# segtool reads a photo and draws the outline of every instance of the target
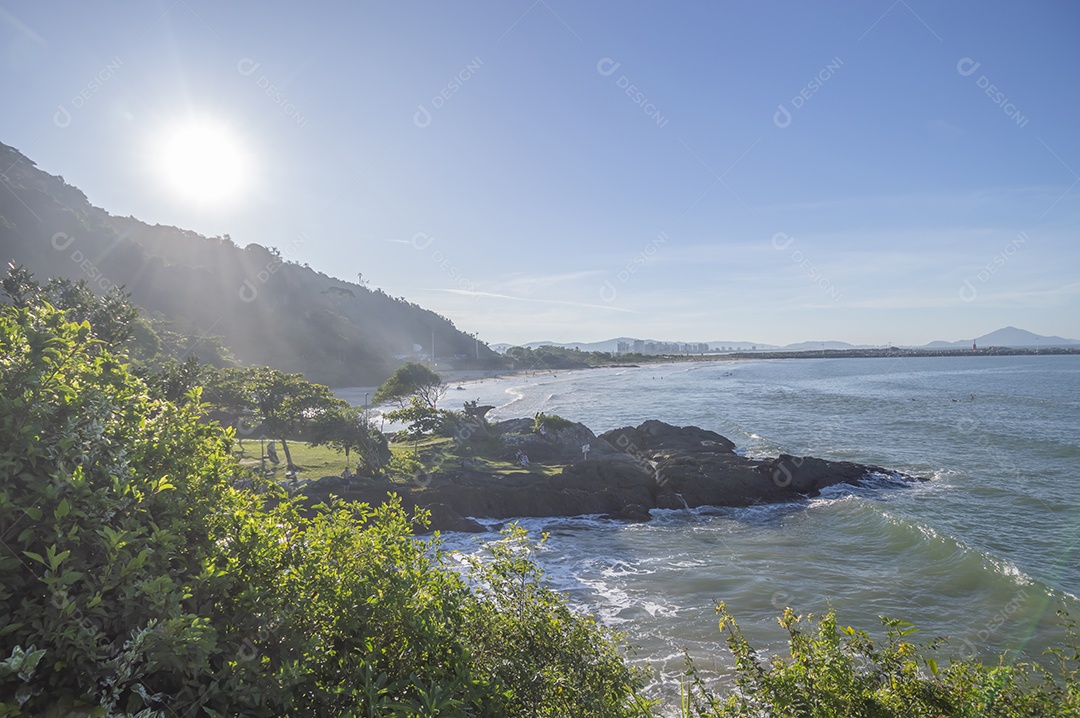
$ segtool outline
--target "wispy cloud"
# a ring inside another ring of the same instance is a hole
[[[42,45],[48,45],[47,41],[4,8],[0,8],[0,19],[6,22],[15,28],[24,35],[29,38]]]
[[[584,270],[580,271],[543,275],[512,275],[500,281],[495,282],[496,286],[526,294],[540,290],[544,290],[556,285],[571,283],[594,278],[606,274],[600,270]]]
[[[473,297],[490,298],[529,303],[568,306],[634,314],[632,310],[619,307],[553,299],[539,299],[520,297],[504,294],[471,290],[453,289],[429,288],[424,291],[440,292]]]

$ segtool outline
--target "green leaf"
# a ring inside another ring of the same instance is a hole
[[[47,550],[47,556],[49,560],[49,566],[54,572],[62,562],[69,556],[71,552],[70,550],[66,550],[58,554],[55,551],[55,546],[50,546]]]

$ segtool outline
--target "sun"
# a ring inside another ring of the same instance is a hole
[[[173,128],[164,134],[156,159],[157,171],[171,190],[182,199],[204,204],[215,204],[237,198],[250,180],[250,163],[242,144],[235,134],[223,124],[208,120],[192,120]]]

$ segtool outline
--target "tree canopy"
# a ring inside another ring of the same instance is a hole
[[[445,394],[446,388],[441,378],[437,373],[420,363],[408,362],[399,367],[375,392],[373,399],[376,403],[393,401],[403,408],[407,406],[411,397],[416,397],[433,410],[437,408],[437,402]]]
[[[510,548],[475,566],[467,581],[451,568],[436,542],[412,537],[411,522],[394,500],[378,508],[336,503],[316,509],[256,478],[254,489],[238,488],[244,473],[231,455],[231,434],[199,416],[198,388],[181,404],[157,394],[83,322],[70,322],[61,310],[44,305],[0,307],[0,693],[0,715],[13,716],[342,715],[510,716],[647,715],[647,705],[638,697],[643,676],[625,663],[611,634],[569,610],[563,597],[545,585],[520,548]]]
[[[121,331],[98,332],[76,305],[64,310],[38,295],[0,306],[0,716],[338,716],[649,716],[654,706],[643,697],[645,674],[625,661],[617,635],[572,610],[529,556],[535,546],[513,525],[461,574],[436,539],[418,540],[411,528],[425,516],[408,517],[394,498],[379,507],[337,502],[316,507],[243,470],[231,453],[232,433],[203,417],[199,386],[171,399],[194,379],[184,375],[165,389],[131,370]],[[941,667],[928,655],[941,641],[918,647],[908,642],[915,629],[902,621],[885,620],[885,640],[839,625],[832,611],[810,627],[789,608],[779,618],[791,644],[788,655],[765,656],[751,647],[722,603],[718,609],[734,662],[733,688],[720,695],[688,665],[680,708],[683,716],[803,715],[808,716],[1074,716],[1080,714],[1080,648],[1068,617],[1066,647],[1048,650],[1056,670],[1001,659],[997,666],[957,660]],[[270,406],[291,406],[302,424],[343,410],[319,388],[302,388],[296,376],[261,374]]]
[[[301,374],[289,374],[265,367],[259,367],[248,372],[245,390],[249,395],[256,423],[262,426],[267,435],[281,440],[289,469],[294,468],[287,440],[300,435],[305,428],[325,414],[343,409],[348,406],[346,402],[336,397],[327,386],[306,382]]]
[[[364,410],[353,407],[339,407],[325,413],[315,421],[310,431],[308,440],[313,446],[327,445],[345,452],[347,468],[350,453],[355,451],[358,457],[358,472],[373,475],[379,474],[391,458],[391,453],[385,436],[368,420]]]

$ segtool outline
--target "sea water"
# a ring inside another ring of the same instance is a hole
[[[587,518],[521,520],[532,532],[551,534],[537,555],[550,580],[579,609],[626,633],[634,660],[654,668],[653,691],[671,700],[687,654],[714,680],[724,683],[732,665],[716,623],[715,602],[724,601],[754,646],[767,651],[783,650],[786,639],[775,618],[788,605],[803,615],[835,609],[841,623],[882,635],[879,615],[907,620],[921,627],[917,639],[950,638],[939,658],[972,656],[992,662],[1005,649],[1033,659],[1065,635],[1055,614],[1060,608],[1080,617],[1080,356],[967,357],[820,359],[703,362],[545,373],[468,384],[449,391],[443,406],[474,399],[495,406],[491,420],[553,413],[586,424],[597,433],[651,419],[714,430],[730,438],[747,456],[771,456],[781,452],[873,464],[929,480],[903,488],[887,485],[830,489],[819,497],[796,504],[736,509],[654,511],[651,523],[631,524]],[[488,538],[452,534],[445,537],[448,549],[475,552]]]

